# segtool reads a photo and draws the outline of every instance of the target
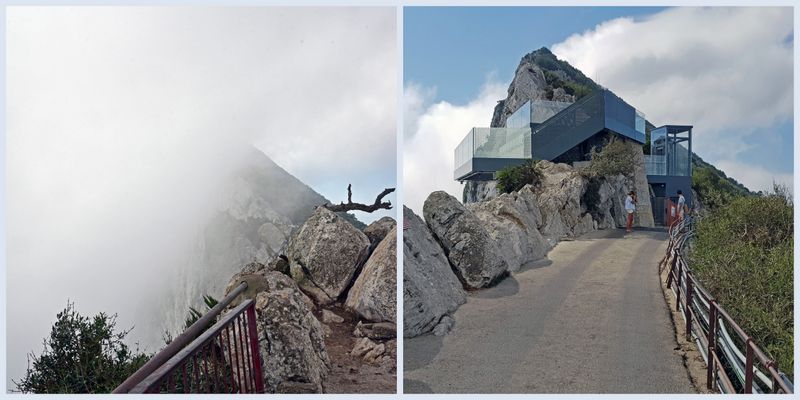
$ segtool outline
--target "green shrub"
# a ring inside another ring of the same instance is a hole
[[[535,184],[539,182],[540,178],[540,173],[536,167],[538,160],[533,160],[524,164],[515,166],[511,166],[504,168],[497,172],[496,178],[498,191],[502,193],[508,193],[519,190],[527,184]]]
[[[793,206],[787,198],[779,194],[762,196],[734,197],[726,204],[716,208],[697,224],[697,239],[690,255],[690,265],[696,276],[717,300],[768,355],[776,359],[781,369],[791,375],[793,368]]]
[[[701,202],[711,210],[728,204],[736,198],[749,195],[750,192],[735,185],[729,180],[721,176],[709,166],[694,166],[692,176],[692,187],[697,193],[700,198]]]
[[[49,337],[45,339],[43,352],[38,356],[31,354],[25,376],[18,382],[14,382],[18,391],[25,393],[109,393],[146,362],[151,356],[131,349],[122,341],[130,331],[116,331],[116,314],[111,316],[101,313],[91,318],[79,314],[74,308],[74,303],[68,303],[66,308],[58,314]]]
[[[628,176],[633,176],[634,170],[634,155],[630,148],[622,141],[611,135],[605,142],[601,149],[592,148],[590,164],[581,171],[587,178],[595,178],[605,176],[611,176],[621,174]]]

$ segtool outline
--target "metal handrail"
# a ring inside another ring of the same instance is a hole
[[[776,361],[766,356],[754,341],[713,297],[696,278],[689,267],[684,255],[685,248],[694,235],[694,220],[688,217],[683,220],[674,222],[669,228],[669,240],[666,253],[659,265],[659,273],[669,264],[667,286],[676,294],[676,310],[680,311],[685,323],[685,334],[688,341],[695,340],[707,365],[707,389],[718,389],[724,393],[736,393],[737,389],[728,373],[727,369],[732,370],[735,379],[745,393],[763,393],[765,388],[774,393],[793,393],[793,384],[778,368]],[[729,326],[745,347],[743,353],[728,331]],[[757,367],[756,361],[765,368],[766,372]]]
[[[248,324],[249,335],[252,339],[256,337],[254,321],[255,317],[254,306],[252,300],[245,301],[213,326],[206,330],[216,319],[237,297],[247,289],[247,283],[243,281],[208,312],[200,318],[117,387],[112,393],[121,393],[146,392],[143,388],[152,386],[158,377],[163,377],[170,365],[176,365],[176,361],[181,360],[207,343],[209,339],[218,333],[246,310],[248,314],[248,320],[253,322]],[[247,350],[253,353],[256,362],[254,368],[259,370],[258,378],[260,382],[260,374],[261,362],[257,346],[251,349],[253,343],[250,343]],[[263,383],[261,388],[263,392]]]

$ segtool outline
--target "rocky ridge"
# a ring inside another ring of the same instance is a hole
[[[231,308],[245,299],[254,299],[264,382],[268,393],[315,393],[360,391],[355,383],[362,382],[373,391],[394,392],[396,349],[396,256],[396,228],[393,220],[382,219],[370,225],[370,232],[383,232],[371,236],[377,241],[374,251],[370,251],[370,240],[367,235],[336,214],[319,206],[310,217],[291,234],[282,248],[286,254],[280,254],[267,264],[250,262],[231,278],[225,291],[226,295],[243,281],[248,283],[248,289],[234,300]]]

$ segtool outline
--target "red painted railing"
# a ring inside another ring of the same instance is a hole
[[[779,369],[776,361],[766,356],[753,340],[715,299],[707,291],[695,277],[688,265],[684,256],[685,247],[694,234],[692,218],[681,221],[676,221],[670,227],[670,239],[665,257],[659,265],[660,271],[669,265],[667,285],[676,294],[676,308],[684,318],[686,339],[696,343],[706,362],[707,368],[706,384],[709,390],[718,390],[724,393],[793,393],[793,384]]]
[[[261,358],[257,338],[255,308],[254,301],[250,299],[244,301],[209,327],[221,312],[240,294],[246,289],[247,284],[243,281],[239,286],[196,322],[115,389],[113,393],[264,393]]]

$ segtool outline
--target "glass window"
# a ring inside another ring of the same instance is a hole
[[[636,110],[635,125],[635,130],[640,133],[644,135],[645,133],[645,128],[646,122],[645,115],[641,112],[638,110]]]
[[[529,127],[531,120],[531,105],[529,101],[524,104],[506,119],[506,128],[524,128]]]

